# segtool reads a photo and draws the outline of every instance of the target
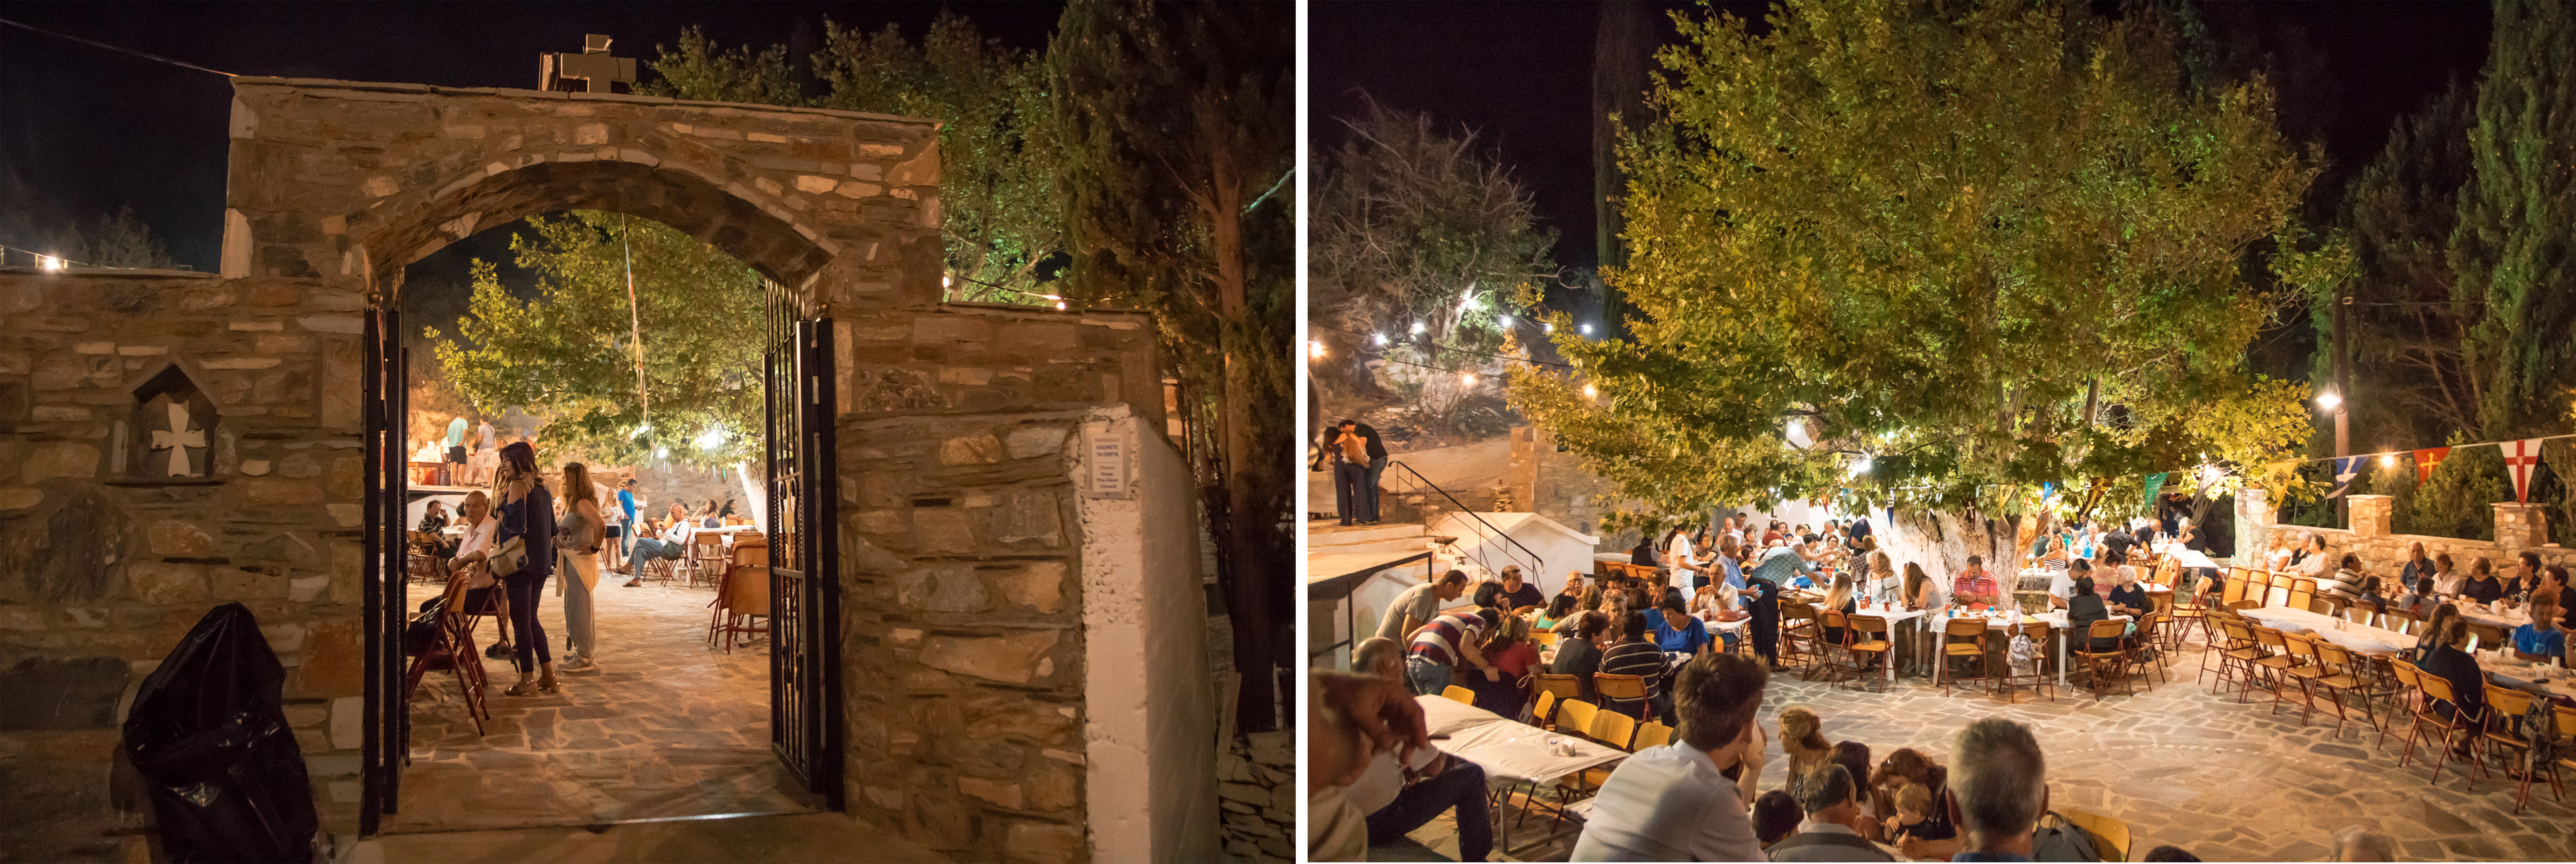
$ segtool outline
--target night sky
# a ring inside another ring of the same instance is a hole
[[[615,55],[648,59],[693,24],[721,45],[820,47],[823,20],[873,30],[893,22],[917,38],[943,8],[954,8],[992,37],[1019,48],[1041,49],[1061,12],[1062,3],[983,2],[954,4],[888,2],[628,3],[465,3],[17,3],[0,5],[1,18],[239,74],[414,83],[466,87],[534,87],[540,53],[580,50],[585,32],[613,35]],[[0,25],[0,198],[0,231],[0,244],[28,247],[62,219],[88,223],[119,206],[132,206],[182,264],[213,271],[219,259],[230,91],[227,79]]]
[[[1591,2],[1315,2],[1310,11],[1310,121],[1318,156],[1340,141],[1344,130],[1331,118],[1359,113],[1361,89],[1391,109],[1429,112],[1437,122],[1477,128],[1533,188],[1542,217],[1560,232],[1559,264],[1588,267],[1595,257],[1590,157],[1590,76],[1598,8]],[[2479,2],[2287,2],[2207,5],[2205,15],[2220,41],[2236,38],[2287,59],[2292,72],[2272,81],[2281,96],[2284,128],[2326,144],[2331,163],[2323,183],[2338,188],[2351,169],[2375,156],[2393,119],[2418,107],[2454,76],[2472,82],[2487,50],[2490,9]],[[1656,8],[1691,9],[1692,3],[1655,3]]]

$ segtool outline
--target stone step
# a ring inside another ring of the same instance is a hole
[[[1390,523],[1372,526],[1359,525],[1347,526],[1326,523],[1312,525],[1309,530],[1309,547],[1366,543],[1394,539],[1422,540],[1426,526],[1418,523]]]

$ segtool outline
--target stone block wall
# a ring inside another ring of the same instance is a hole
[[[1076,427],[1089,407],[1126,402],[1154,428],[1162,424],[1149,318],[1131,313],[1064,314],[1016,307],[950,303],[928,311],[842,307],[836,320],[840,365],[840,449],[849,805],[855,816],[931,848],[972,860],[1087,861],[1085,703],[1083,560],[1069,460]]]
[[[33,801],[58,818],[41,831],[0,831],[0,857],[40,860],[63,857],[115,826],[137,824],[107,807],[110,761],[119,739],[120,702],[210,608],[234,600],[249,606],[288,670],[283,693],[328,831],[355,830],[361,718],[359,371],[362,296],[304,279],[231,280],[200,274],[105,271],[38,272],[0,269],[0,381],[0,811]],[[213,411],[189,420],[205,447],[184,452],[196,477],[167,477],[169,449],[150,447],[166,418],[141,416],[139,400],[183,380]]]
[[[1616,508],[1617,498],[1613,485],[1581,465],[1580,458],[1569,452],[1560,453],[1546,430],[1533,426],[1515,426],[1510,432],[1511,464],[1506,474],[1505,489],[1517,506],[1510,508],[1539,513],[1578,531],[1603,537],[1600,552],[1627,551],[1638,541],[1637,529],[1606,533],[1601,526],[1602,517]]]
[[[1296,791],[1294,733],[1290,731],[1271,731],[1235,737],[1219,762],[1220,796],[1224,822],[1222,838],[1225,852],[1231,860],[1260,862],[1297,860],[1296,827],[1301,808]]]
[[[2352,495],[2352,529],[2341,529],[2272,524],[2267,505],[2259,496],[2240,507],[2239,519],[2247,540],[2240,548],[2240,562],[2259,559],[2269,548],[2274,536],[2285,536],[2295,543],[2306,533],[2325,539],[2328,555],[2338,558],[2346,552],[2358,552],[2367,572],[2390,581],[2401,576],[2411,543],[2424,543],[2428,557],[2449,553],[2460,573],[2469,572],[2476,558],[2488,558],[2500,576],[2507,575],[2522,551],[2537,552],[2545,566],[2553,563],[2576,568],[2576,550],[2541,542],[2547,537],[2543,505],[2494,503],[2497,542],[2424,535],[2390,534],[2392,500],[2388,496]]]

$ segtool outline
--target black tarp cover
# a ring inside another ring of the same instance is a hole
[[[282,712],[281,693],[284,671],[250,611],[238,602],[215,608],[198,623],[141,686],[124,726],[124,751],[150,789],[165,856],[172,862],[310,862],[318,821],[302,753]]]

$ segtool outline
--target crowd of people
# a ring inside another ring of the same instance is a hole
[[[1406,592],[1354,654],[1354,667],[1381,689],[1382,720],[1398,724],[1412,706],[1398,698],[1440,694],[1457,681],[1474,692],[1474,704],[1508,718],[1522,717],[1537,672],[1574,676],[1581,700],[1678,730],[1672,743],[1627,755],[1598,789],[1573,852],[1573,860],[2031,861],[2035,845],[2082,837],[2067,825],[2045,826],[2044,758],[2028,729],[2000,718],[1971,724],[1951,743],[1949,768],[1911,747],[1874,762],[1865,743],[1827,741],[1815,710],[1789,705],[1777,717],[1788,779],[1781,789],[1757,789],[1769,737],[1754,722],[1769,675],[1780,671],[1775,598],[1783,589],[1822,592],[1823,607],[1851,613],[1864,598],[1908,609],[1979,609],[2017,604],[2011,584],[1975,556],[1957,573],[1937,577],[1917,563],[1895,564],[1864,519],[1810,526],[1729,518],[1713,529],[1671,529],[1640,543],[1631,560],[1656,566],[1655,578],[1569,576],[1562,591],[1548,597],[1513,568],[1482,584],[1456,569]],[[2314,574],[2322,591],[2361,609],[2414,613],[2424,621],[2418,646],[2404,659],[2451,683],[2460,703],[2432,707],[2467,724],[2511,723],[2484,706],[2485,676],[2470,650],[2462,602],[2525,611],[2529,621],[2510,632],[2511,649],[2526,660],[2566,662],[2576,603],[2562,601],[2568,570],[2524,551],[2503,571],[2482,557],[2460,575],[2449,558],[2415,545],[2393,579],[2380,579],[2357,552],[2331,553],[2321,538],[2280,533],[2266,562],[2276,571]],[[2187,519],[2045,528],[2026,551],[2048,579],[2046,605],[2066,611],[2072,634],[2117,615],[2136,620],[2152,609],[2137,552],[2196,536]],[[1346,804],[1360,809],[1348,842],[1387,843],[1443,812],[1456,812],[1464,860],[1481,860],[1493,837],[1487,799],[1458,792],[1480,769],[1446,757],[1416,763],[1397,745],[1366,766],[1378,785],[1354,787]],[[2357,827],[2333,837],[2338,860],[2390,860],[2387,838]],[[1647,683],[1642,696],[1610,697],[1594,684],[1599,674],[1636,675]],[[2220,573],[2193,573],[2176,591],[2212,603],[2224,587]],[[2149,650],[2135,629],[2092,641],[2094,651]],[[1552,633],[1554,658],[1542,663],[1532,633]],[[2145,860],[2198,860],[2182,850],[2162,846]],[[1333,838],[1319,831],[1316,860],[1346,860],[1322,851]],[[1394,741],[1382,729],[1348,741]]]

